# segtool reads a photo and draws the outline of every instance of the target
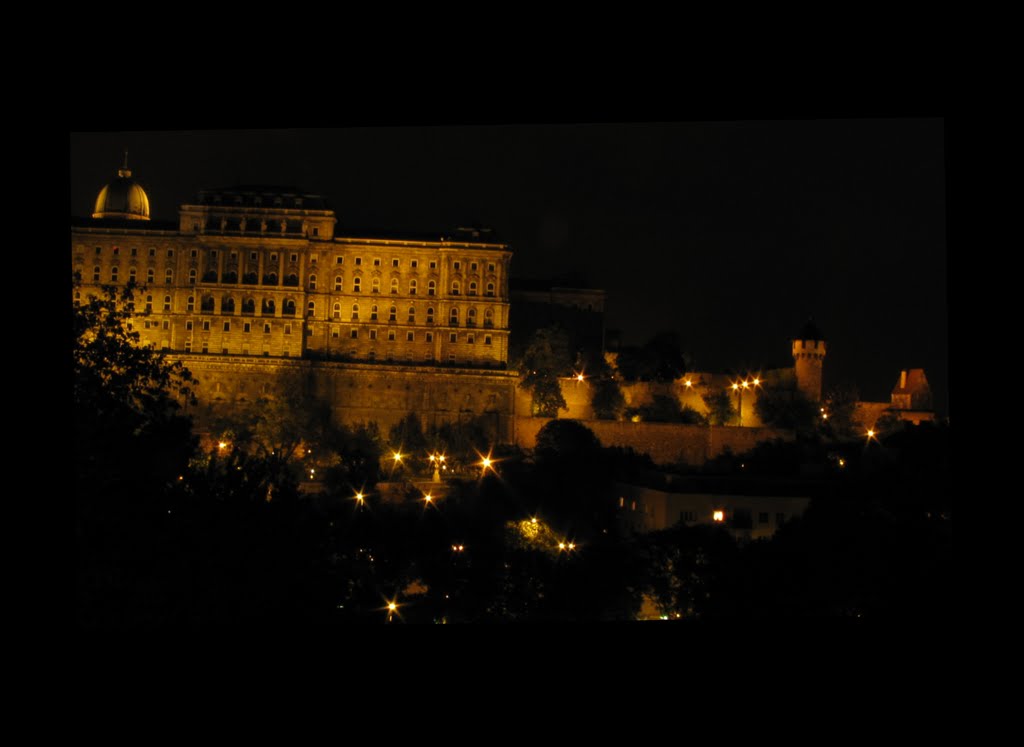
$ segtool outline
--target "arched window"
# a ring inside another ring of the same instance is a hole
[[[353,293],[361,293],[361,279],[357,277],[353,279]]]
[[[426,324],[433,324],[434,320],[434,307],[429,307],[426,312]]]
[[[235,300],[229,296],[222,299],[221,308],[221,313],[228,314],[233,314],[235,311]]]
[[[299,283],[298,275],[294,273],[289,273],[285,278],[284,285],[288,286],[297,287]]]
[[[380,294],[380,278],[373,278],[371,282],[371,292],[375,294]]]
[[[470,281],[469,286],[468,295],[473,296],[477,296],[477,283],[474,281]]]
[[[168,295],[164,297],[163,308],[163,312],[171,312],[171,296]]]
[[[341,292],[343,289],[343,281],[342,276],[339,275],[334,278],[334,292]]]
[[[315,302],[310,301],[307,306],[307,318],[313,318],[315,315]],[[336,318],[340,318],[340,306],[339,309],[339,314]]]
[[[378,318],[378,305],[372,305],[370,311],[370,321],[376,321]]]
[[[341,319],[341,303],[334,303],[332,311],[332,319]],[[358,310],[358,306],[353,306],[353,318],[357,318]]]
[[[284,299],[282,311],[283,315],[291,316],[295,316],[296,312],[296,302],[292,299]]]
[[[409,307],[408,312],[408,323],[415,323],[415,307]]]
[[[410,280],[409,295],[417,295],[417,280],[415,279]]]
[[[358,304],[353,304],[352,309],[351,320],[359,320],[359,309]]]
[[[471,308],[467,313],[467,326],[475,326],[476,323],[477,311],[475,308]]]
[[[233,284],[238,282],[238,276],[237,272],[233,270],[229,270],[224,273],[222,280],[222,282],[227,283],[231,283]]]
[[[459,314],[457,308],[453,308],[450,312],[450,326],[458,326],[459,320]]]
[[[195,285],[196,281],[197,275],[197,269],[193,268],[189,270],[189,284]]]
[[[278,276],[276,272],[270,272],[265,274],[263,280],[263,284],[268,285],[278,285]]]
[[[393,322],[397,320],[397,309],[395,306],[391,306],[389,310],[389,321]]]
[[[390,294],[399,294],[399,282],[398,278],[392,278],[390,286]]]
[[[428,283],[428,296],[434,296],[436,292],[436,281],[430,280]]]
[[[146,300],[145,313],[152,313],[152,309],[153,297],[152,295],[147,295]],[[212,309],[212,297],[211,300],[211,311]]]
[[[486,288],[486,295],[492,297],[494,296],[495,287],[493,282],[488,282]]]
[[[169,268],[165,270],[165,285],[171,285],[173,281],[173,270]]]
[[[203,296],[201,303],[201,311],[203,312],[212,313],[214,309],[214,298],[211,296]]]
[[[135,283],[137,279],[137,269],[133,267],[129,269],[129,283]]]
[[[276,309],[276,305],[274,299],[263,299],[261,306],[261,315],[274,315]]]
[[[255,300],[251,298],[245,298],[242,302],[242,314],[255,314]]]
[[[493,327],[493,309],[486,309],[484,317],[484,327]]]
[[[119,268],[115,266],[111,268],[110,273],[110,283],[114,283],[118,282],[118,274]]]
[[[311,274],[308,281],[310,290],[316,290],[317,278],[316,274]]]
[[[188,296],[187,301],[186,312],[193,312],[194,310],[195,299],[194,296]]]
[[[100,282],[100,276],[101,268],[95,265],[93,273],[93,282],[98,283]]]
[[[456,280],[452,280],[451,295],[459,295],[461,290],[461,286],[460,281]]]
[[[147,270],[147,284],[153,284],[155,277],[155,269],[151,268]]]

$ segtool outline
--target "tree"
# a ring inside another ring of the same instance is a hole
[[[737,412],[731,397],[727,391],[720,391],[716,393],[705,394],[701,397],[708,409],[707,419],[710,424],[722,426],[726,425],[734,420],[737,416]]]
[[[860,436],[862,432],[854,420],[854,416],[859,399],[859,393],[855,385],[849,384],[841,384],[831,388],[826,394],[823,403],[827,417],[823,423],[825,432],[832,437],[841,439],[855,436]]]
[[[755,412],[764,424],[780,428],[807,430],[813,429],[819,415],[819,408],[804,395],[800,390],[781,387],[767,387],[759,392],[755,405]]]
[[[645,381],[671,382],[682,376],[687,371],[687,362],[682,352],[678,335],[673,332],[659,332],[641,347],[631,346],[622,348],[617,357],[617,367],[623,379],[630,382]]]
[[[532,394],[534,415],[543,417],[556,418],[559,410],[567,409],[567,404],[561,392],[559,377],[571,374],[571,359],[568,349],[568,339],[564,331],[557,327],[550,327],[538,330],[534,333],[518,365],[521,374],[520,385]]]

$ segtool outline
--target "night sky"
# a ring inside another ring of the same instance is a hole
[[[70,137],[70,213],[89,216],[98,190],[115,175],[126,148],[134,175],[147,190],[154,219],[176,220],[178,207],[203,188],[247,184],[280,184],[323,195],[337,215],[339,236],[362,229],[446,233],[471,223],[488,226],[514,250],[513,277],[568,277],[607,291],[607,326],[621,330],[623,344],[641,343],[658,330],[677,330],[697,370],[746,372],[792,364],[788,341],[811,315],[830,341],[824,383],[856,382],[864,399],[885,401],[902,368],[924,367],[941,414],[948,414],[948,339],[944,135],[942,119],[858,119],[631,124],[393,127],[299,130],[73,133]]]

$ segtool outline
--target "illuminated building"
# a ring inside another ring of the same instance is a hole
[[[250,401],[270,391],[272,377],[283,368],[302,364],[329,373],[328,393],[343,419],[375,419],[384,425],[413,410],[430,419],[456,419],[460,414],[510,413],[513,378],[507,370],[509,325],[508,276],[512,252],[507,245],[486,241],[465,228],[441,237],[350,236],[337,232],[337,217],[322,197],[291,188],[256,186],[201,190],[193,202],[180,206],[178,222],[151,221],[148,197],[126,164],[100,192],[91,218],[72,220],[72,267],[81,276],[81,299],[107,285],[137,284],[134,327],[142,341],[183,360],[200,380],[199,400],[226,404]]]

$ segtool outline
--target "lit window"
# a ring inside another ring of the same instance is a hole
[[[341,315],[341,305],[338,303],[334,303],[332,311],[332,319],[340,319]],[[358,318],[358,306],[353,306],[353,317],[354,319]]]
[[[428,296],[434,296],[436,291],[436,283],[433,279],[428,282]]]
[[[370,312],[370,321],[377,321],[378,317],[378,306],[372,305]]]
[[[474,280],[474,282],[470,282],[468,291],[468,295],[473,296],[477,296],[477,284]]]
[[[341,276],[336,276],[334,283],[334,292],[341,292],[343,289],[343,281]],[[356,283],[357,288],[359,283]]]
[[[392,278],[390,286],[390,294],[399,294],[399,280],[396,278]]]
[[[380,278],[373,278],[371,282],[371,293],[378,294],[380,293]]]
[[[310,290],[315,290],[316,288],[317,278],[315,274],[310,274],[308,281],[308,285]]]
[[[713,510],[713,521],[719,523],[724,522],[725,518],[725,512],[722,510]]]
[[[452,280],[451,295],[460,295],[461,286],[460,282],[457,280]]]
[[[413,279],[410,282],[409,295],[416,295],[417,291],[417,280]]]

